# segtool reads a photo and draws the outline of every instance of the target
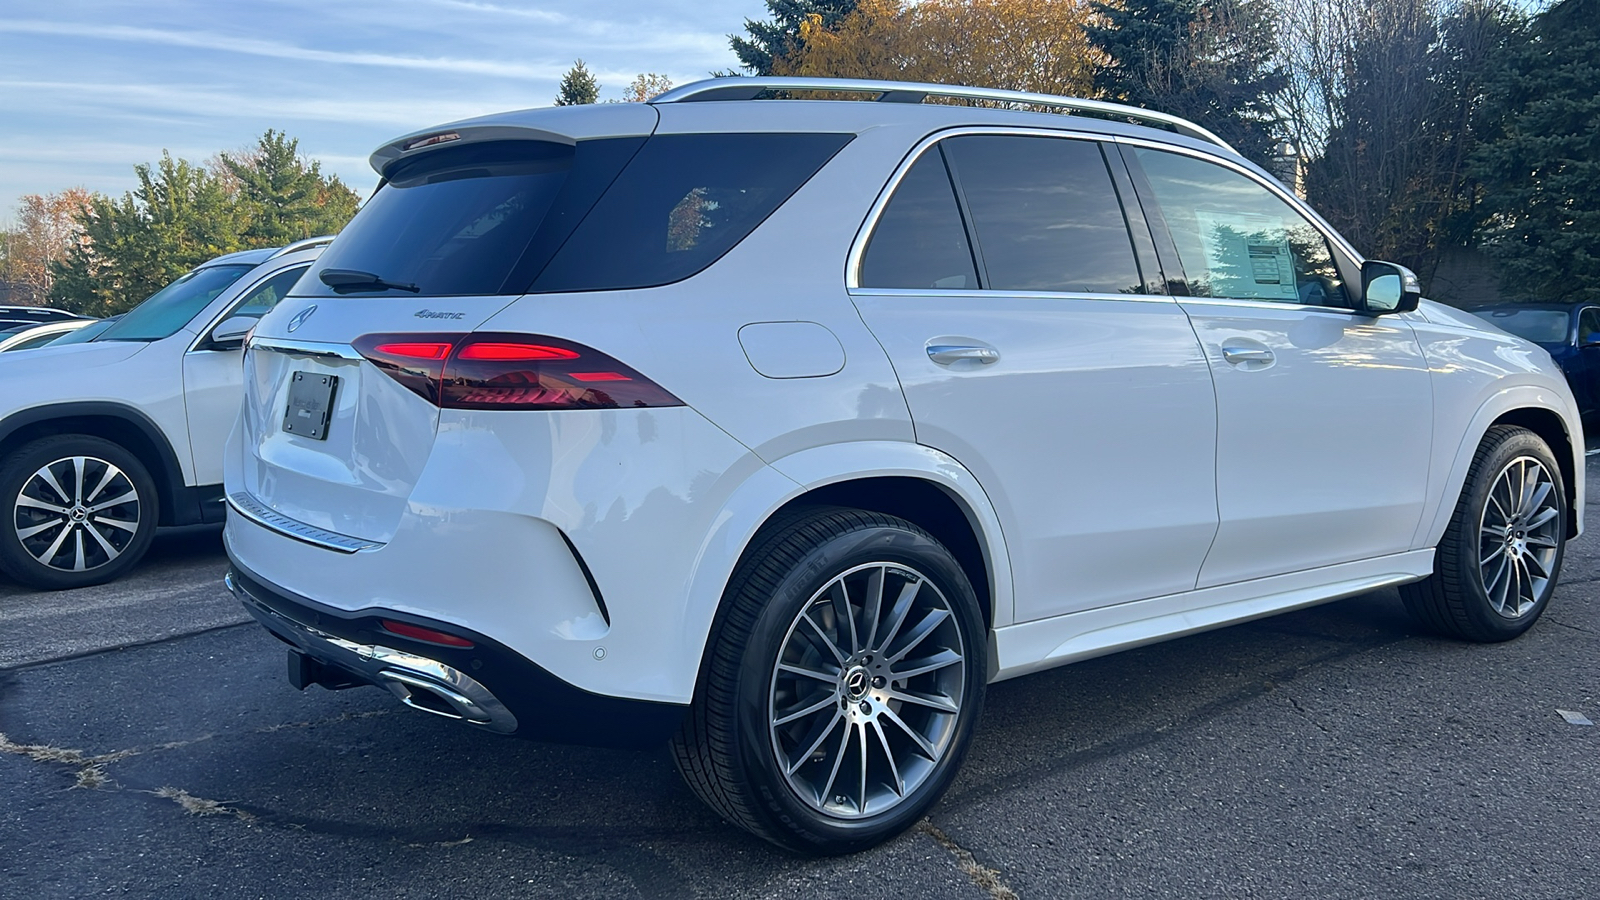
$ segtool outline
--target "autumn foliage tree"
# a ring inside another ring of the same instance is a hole
[[[647,102],[655,97],[672,89],[674,85],[672,81],[666,76],[654,73],[645,73],[637,76],[623,91],[623,102]]]
[[[818,15],[802,23],[794,51],[774,63],[774,74],[889,79],[976,86],[1083,96],[1090,91],[1098,54],[1090,48],[1083,28],[1090,11],[1087,3],[1068,0],[866,0],[832,28]]]
[[[35,194],[22,197],[18,205],[16,226],[5,233],[3,256],[0,260],[1,275],[11,288],[9,302],[24,305],[43,305],[48,302],[54,277],[52,266],[66,257],[82,232],[76,217],[90,200],[91,194],[83,188],[72,188],[57,193],[42,195]]]

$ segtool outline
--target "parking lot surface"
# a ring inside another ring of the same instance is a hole
[[[994,685],[964,772],[924,825],[881,848],[846,858],[810,861],[780,852],[717,820],[680,783],[666,755],[543,745],[490,735],[402,708],[377,689],[295,692],[284,680],[283,646],[252,624],[220,585],[225,566],[216,530],[163,534],[147,562],[120,584],[47,595],[0,582],[0,898],[270,896],[360,894],[389,897],[1156,897],[1576,897],[1600,895],[1600,729],[1568,721],[1600,718],[1600,542],[1592,533],[1569,546],[1562,584],[1547,615],[1524,639],[1497,646],[1466,645],[1422,634],[1389,590]],[[1591,465],[1589,496],[1600,501],[1600,479]]]

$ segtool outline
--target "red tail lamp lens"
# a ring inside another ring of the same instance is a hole
[[[458,358],[465,360],[511,361],[556,360],[568,360],[580,358],[580,354],[570,349],[535,344],[496,342],[482,342],[471,344],[463,348]]]
[[[472,642],[460,637],[432,629],[391,620],[379,620],[383,630],[399,636],[446,646],[470,649],[475,646]]]
[[[427,360],[442,360],[446,358],[453,347],[453,343],[386,343],[377,345],[373,350],[378,354],[408,359]]]
[[[361,355],[404,386],[443,409],[552,410],[666,407],[684,405],[677,397],[613,358],[590,347],[553,337],[508,333],[476,333],[468,334],[371,334],[352,342]]]

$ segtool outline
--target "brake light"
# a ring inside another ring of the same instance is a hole
[[[362,356],[407,388],[442,408],[545,410],[666,407],[684,405],[675,396],[617,360],[590,347],[550,337],[502,333],[367,335],[352,342]]]
[[[380,625],[386,631],[392,634],[413,639],[446,646],[471,649],[475,646],[472,642],[460,637],[432,629],[391,620],[380,619]]]

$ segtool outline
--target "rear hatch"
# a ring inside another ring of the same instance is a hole
[[[451,346],[521,294],[644,142],[658,119],[653,108],[640,104],[626,107],[542,110],[467,123],[402,138],[373,154],[384,183],[310,271],[256,329],[247,358],[242,436],[244,455],[234,501],[259,514],[269,512],[367,543],[391,540],[430,453],[441,412],[432,398],[444,359],[429,359],[430,347]]]
[[[737,245],[849,142],[853,134],[752,132],[648,135],[657,113],[635,107],[568,112],[570,108],[526,113],[522,134],[498,121],[415,136],[374,154],[387,181],[256,332],[247,362],[245,494],[234,502],[363,541],[386,542],[393,536],[429,457],[443,408],[470,410],[556,410],[683,405],[678,399],[600,348],[574,344],[559,332],[500,334],[479,332],[479,327],[522,294],[541,294],[540,306],[569,308],[598,292],[656,287],[694,276]],[[582,140],[564,138],[553,126],[574,118],[625,125]]]

